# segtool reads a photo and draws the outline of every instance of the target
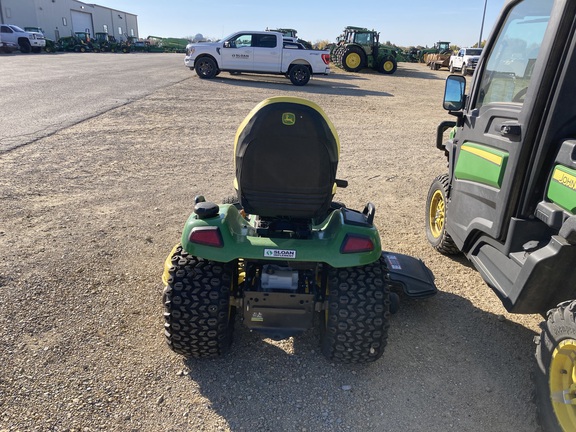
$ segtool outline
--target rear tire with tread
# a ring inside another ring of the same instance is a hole
[[[288,76],[292,84],[296,86],[303,86],[307,84],[311,78],[311,74],[310,70],[307,66],[298,64],[291,67],[288,73]]]
[[[390,312],[390,289],[385,277],[384,263],[380,261],[364,266],[345,268],[334,268],[330,270],[328,282],[327,307],[322,316],[321,350],[326,358],[345,363],[367,363],[375,361],[382,356],[387,343]]]
[[[541,426],[548,432],[560,432],[564,430],[576,430],[576,405],[569,403],[576,398],[574,388],[576,384],[576,326],[576,301],[570,300],[560,304],[548,312],[546,322],[541,324],[542,333],[537,340],[536,355],[537,365],[535,374],[536,394],[536,405]]]
[[[230,307],[230,299],[232,283],[232,272],[226,264],[207,260],[190,255],[179,245],[171,259],[173,265],[169,270],[168,284],[164,290],[163,296],[166,340],[171,349],[175,352],[189,358],[208,358],[220,356],[229,350],[232,340],[234,323],[235,309]]]
[[[343,69],[349,72],[358,72],[363,68],[366,63],[365,54],[361,49],[355,46],[349,46],[345,51],[342,56],[342,60],[341,61]]]

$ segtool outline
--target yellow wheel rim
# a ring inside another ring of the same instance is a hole
[[[388,72],[392,71],[394,67],[394,63],[393,62],[388,60],[388,61],[385,62],[383,66],[384,71]]]
[[[434,192],[430,203],[429,218],[429,227],[432,234],[434,238],[439,238],[442,234],[444,226],[445,220],[445,204],[442,192],[438,190]]]
[[[549,383],[550,389],[551,401],[557,420],[564,431],[572,431],[576,430],[576,340],[572,339],[561,341],[552,356],[550,367],[550,378]]]
[[[346,66],[351,69],[357,68],[360,64],[361,62],[361,58],[359,54],[355,53],[350,53],[346,58]]]

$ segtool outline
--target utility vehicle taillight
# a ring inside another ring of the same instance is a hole
[[[368,252],[374,250],[374,245],[371,239],[367,237],[363,236],[348,234],[345,238],[342,244],[340,252],[343,253],[353,253]]]
[[[210,246],[215,247],[223,247],[224,244],[219,228],[214,226],[210,226],[206,227],[199,227],[193,228],[189,236],[190,242],[202,245]]]
[[[326,65],[328,65],[330,60],[330,55],[328,54],[323,54],[321,55],[322,59]]]

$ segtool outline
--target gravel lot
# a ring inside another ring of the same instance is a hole
[[[425,193],[435,176],[446,171],[445,158],[434,146],[436,124],[449,117],[440,107],[446,71],[431,71],[421,65],[401,63],[395,75],[335,72],[298,89],[283,77],[223,74],[211,81],[202,80],[183,66],[182,55],[71,55],[1,56],[3,73],[13,78],[1,86],[3,106],[21,103],[42,122],[31,139],[3,114],[0,122],[3,138],[0,142],[0,359],[0,431],[46,430],[51,431],[421,431],[432,432],[539,431],[532,396],[533,339],[541,317],[509,315],[465,259],[442,257],[427,245],[424,228]],[[331,364],[319,354],[317,330],[284,342],[272,342],[237,326],[234,345],[229,355],[213,361],[187,361],[172,353],[164,343],[160,277],[164,260],[193,207],[192,198],[199,193],[216,202],[231,193],[233,176],[232,146],[237,125],[258,102],[273,95],[303,96],[321,105],[336,126],[342,146],[338,177],[350,182],[336,197],[354,209],[375,202],[377,223],[385,250],[421,257],[435,274],[439,295],[426,301],[406,301],[392,318],[388,348],[380,361],[366,366]],[[51,92],[65,72],[70,88],[62,93]],[[90,65],[91,85],[76,85]],[[110,68],[130,70],[131,74],[109,73]],[[72,119],[76,106],[86,110]],[[58,118],[48,118],[47,105]],[[29,125],[23,117],[18,124]]]

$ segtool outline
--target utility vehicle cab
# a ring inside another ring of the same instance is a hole
[[[576,2],[567,0],[510,0],[506,4],[486,45],[471,86],[467,92],[465,77],[448,76],[443,107],[456,117],[456,122],[443,122],[438,129],[437,146],[448,157],[448,173],[437,177],[429,191],[426,211],[428,240],[438,251],[445,253],[464,252],[510,312],[547,314],[537,351],[543,385],[542,417],[547,430],[576,430],[576,314],[576,137],[576,34]],[[450,139],[443,143],[443,131],[452,129]]]

